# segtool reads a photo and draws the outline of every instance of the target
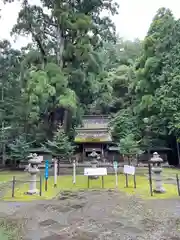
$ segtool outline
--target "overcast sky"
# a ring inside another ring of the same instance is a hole
[[[132,39],[137,38],[143,39],[156,12],[160,7],[165,7],[171,9],[176,18],[180,18],[180,0],[116,0],[120,3],[119,15],[114,18],[115,23],[117,28],[117,31],[121,37],[128,39]],[[14,3],[8,4],[4,6],[0,3],[0,8],[2,8],[0,24],[0,37],[1,39],[5,38],[10,40],[10,31],[12,27],[16,22],[17,17],[20,6],[17,1]],[[18,38],[16,42],[15,46],[21,46],[26,44],[27,40],[20,38]],[[35,2],[39,0],[30,0]]]

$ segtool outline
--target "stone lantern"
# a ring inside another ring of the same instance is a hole
[[[89,156],[91,159],[91,166],[92,168],[96,168],[98,163],[98,160],[100,157],[98,153],[96,153],[95,149],[93,149],[91,154],[89,154]],[[97,176],[91,176],[91,178],[96,179],[99,177]]]
[[[93,149],[91,154],[89,154],[89,156],[91,159],[91,164],[92,168],[96,168],[98,163],[97,159],[99,159],[99,155],[100,154],[96,153],[95,149]]]
[[[152,157],[149,162],[152,164],[152,171],[154,175],[154,179],[155,187],[154,192],[157,193],[164,193],[165,191],[164,187],[163,189],[162,175],[161,177],[162,169],[161,165],[163,161],[163,160],[159,155],[157,152],[154,152]]]
[[[38,158],[37,154],[36,153],[34,154],[31,153],[29,156],[29,160],[28,162],[29,164],[27,168],[27,171],[30,173],[31,177],[29,188],[28,192],[26,193],[30,195],[35,194],[39,192],[37,188],[36,187],[36,180],[37,182],[36,177],[38,172],[39,173],[38,165],[42,162],[42,159]]]

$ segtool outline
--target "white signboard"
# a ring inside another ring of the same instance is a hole
[[[107,175],[107,168],[85,168],[84,171],[84,175],[87,176],[102,176]]]
[[[125,174],[134,175],[135,173],[135,167],[134,166],[124,165],[124,172]]]

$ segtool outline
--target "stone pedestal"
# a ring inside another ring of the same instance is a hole
[[[99,162],[95,159],[94,158],[91,162],[91,166],[92,168],[96,168],[98,163]]]
[[[154,191],[156,193],[164,193],[165,191],[165,189],[163,187],[162,177],[161,176],[162,168],[158,167],[154,168],[152,168],[152,172],[154,173],[154,182],[155,186]]]
[[[27,194],[31,194],[30,195],[38,193],[39,191],[36,187],[36,176],[39,171],[38,168],[35,172],[34,170],[36,169],[33,169],[28,172],[31,174],[31,178],[28,192],[27,193]]]
[[[97,168],[98,161],[95,159],[94,158],[91,162],[91,167],[93,168]],[[90,176],[91,179],[98,179],[100,177],[96,176]]]
[[[97,158],[98,160],[99,155],[97,154],[95,150],[93,150],[91,154],[88,156],[92,159],[91,162],[91,166],[92,168],[96,168],[98,163]],[[97,179],[100,177],[96,176],[91,176],[89,178],[93,179]]]

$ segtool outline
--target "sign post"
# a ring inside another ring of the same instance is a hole
[[[115,182],[117,188],[118,186],[118,177],[117,172],[118,164],[115,160],[113,163],[113,165],[115,172]]]
[[[151,196],[153,196],[153,192],[152,183],[152,176],[151,165],[149,162],[148,167],[149,181],[150,188],[150,192]]]
[[[73,184],[77,183],[76,182],[76,162],[77,161],[73,160]]]
[[[57,187],[57,161],[55,158],[54,163],[54,187]]]
[[[48,173],[49,169],[49,162],[47,159],[45,162],[45,191],[47,191],[48,185],[48,181],[49,171]]]

